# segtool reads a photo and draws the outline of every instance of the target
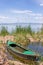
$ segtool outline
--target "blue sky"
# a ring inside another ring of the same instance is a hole
[[[43,0],[0,0],[0,23],[43,23]]]

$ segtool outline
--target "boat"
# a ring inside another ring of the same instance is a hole
[[[40,55],[36,53],[32,50],[31,49],[27,49],[23,47],[16,43],[9,40],[6,42],[7,50],[8,50],[13,53],[14,56],[14,54],[21,58],[29,60],[38,61],[40,56]]]

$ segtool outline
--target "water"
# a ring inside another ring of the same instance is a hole
[[[2,26],[7,27],[5,28],[10,32],[11,32],[13,28],[15,31],[16,27],[17,26],[26,27],[30,25],[32,30],[35,31],[39,31],[43,24],[43,23],[0,23],[0,31],[2,28]],[[9,28],[9,26],[10,26],[10,27]],[[9,31],[9,30],[10,30],[11,31]]]
[[[28,50],[29,48],[36,52],[38,52],[42,57],[43,55],[43,45],[42,47],[41,43],[32,43],[28,45]]]

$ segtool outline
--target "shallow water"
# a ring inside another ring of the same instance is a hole
[[[38,52],[42,57],[43,55],[43,48],[42,43],[32,43],[28,45],[28,50],[29,48],[36,52]]]

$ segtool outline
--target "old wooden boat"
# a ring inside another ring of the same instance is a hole
[[[11,41],[7,41],[6,45],[7,43],[7,49],[11,52],[12,52],[14,56],[14,54],[17,55],[19,57],[29,60],[34,60],[35,61],[39,60],[39,56],[40,58],[39,54],[36,53],[30,49],[29,50],[24,48],[16,43]]]

